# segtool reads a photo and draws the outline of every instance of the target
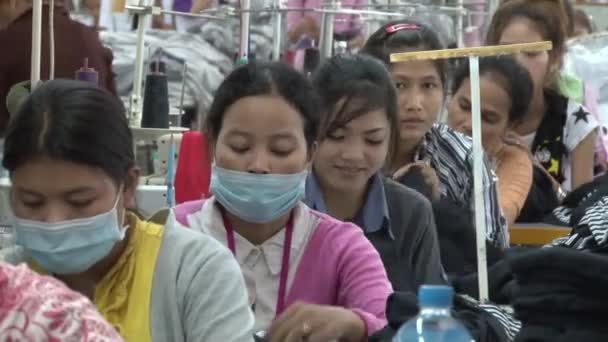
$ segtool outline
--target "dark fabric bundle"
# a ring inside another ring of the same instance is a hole
[[[606,249],[598,250],[594,253],[559,247],[552,247],[515,255],[509,259],[516,285],[514,289],[512,303],[517,318],[521,320],[523,326],[516,340],[521,342],[546,341],[608,341],[608,325],[604,322],[608,314],[608,295],[605,290],[608,286],[608,255],[604,254]]]
[[[567,278],[582,277],[588,279],[593,279],[597,282],[608,284],[608,258],[606,254],[591,253],[587,253],[566,248],[556,247],[554,248],[545,248],[524,253],[519,253],[514,255],[510,258],[513,271],[518,279],[522,276],[536,272],[553,270]]]
[[[564,200],[561,206],[557,207],[545,220],[549,223],[566,225],[573,228],[570,236],[556,240],[551,244],[554,246],[562,246],[582,250],[588,250],[600,247],[608,243],[608,205],[608,175],[604,175],[589,183],[583,185],[568,195]]]
[[[555,342],[597,342],[606,341],[607,337],[605,334],[579,331],[567,329],[540,327],[536,327],[528,327],[522,330],[515,340],[517,342],[544,342],[548,341]]]
[[[558,198],[549,175],[540,168],[543,166],[533,165],[533,175],[532,184],[524,205],[516,221],[524,223],[542,222],[559,204]]]
[[[505,305],[510,304],[516,284],[515,284],[509,262],[504,258],[488,268],[488,281],[490,300],[494,303],[501,305]],[[458,293],[466,294],[477,299],[479,293],[478,280],[478,276],[476,272],[469,275],[453,279],[452,284]]]

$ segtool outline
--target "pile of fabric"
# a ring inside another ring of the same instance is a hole
[[[522,328],[515,341],[520,342],[555,342],[568,341],[587,342],[608,341],[608,326],[605,321],[608,316],[608,295],[605,290],[608,286],[608,247],[586,252],[560,247],[553,247],[522,253],[511,258],[510,265],[517,284],[512,301],[516,316],[522,323]]]
[[[215,90],[221,82],[233,68],[233,58],[224,53],[206,40],[199,34],[182,33],[166,31],[150,31],[146,34],[145,41],[147,49],[145,55],[145,70],[149,70],[149,62],[160,59],[165,63],[169,89],[169,99],[172,107],[179,107],[182,84],[182,73],[184,61],[188,66],[185,85],[184,105],[206,108],[210,105]],[[104,44],[112,49],[114,54],[113,69],[116,75],[117,90],[120,96],[128,98],[133,87],[134,77],[134,63],[136,51],[136,34],[132,32],[102,32],[101,37]]]
[[[551,243],[551,246],[559,246],[571,248],[579,250],[590,250],[602,247],[608,243],[608,175],[604,175],[587,184],[580,187],[565,198],[561,206],[555,209],[548,221],[550,223],[563,225],[572,227],[572,232],[570,236],[558,239]]]

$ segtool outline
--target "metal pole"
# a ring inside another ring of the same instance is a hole
[[[321,59],[328,59],[332,57],[333,53],[333,44],[334,22],[334,14],[330,12],[322,12],[322,24],[320,32],[320,38],[319,47]],[[326,4],[325,8],[336,9],[340,8],[340,0],[328,0]]]
[[[31,88],[34,89],[38,84],[41,78],[41,47],[42,25],[42,0],[34,0],[33,3],[32,38],[31,72]]]
[[[280,11],[282,3],[281,5],[282,0],[275,0],[275,7],[277,11],[273,13],[274,35],[273,47],[272,54],[272,59],[275,61],[279,61],[281,57],[282,34],[283,24],[282,19],[283,13]]]
[[[141,12],[136,14],[138,23],[137,30],[137,35],[134,80],[133,90],[130,101],[129,115],[130,125],[133,127],[139,127],[141,124],[141,119],[143,107],[143,98],[142,93],[144,73],[144,62],[145,40],[145,27],[146,11]],[[142,5],[142,0],[140,0],[140,5]]]
[[[240,15],[241,15],[240,41],[239,56],[239,60],[248,60],[249,58],[250,29],[250,18],[251,14],[249,11],[251,7],[251,0],[241,0],[241,10],[243,10]]]
[[[457,47],[464,47],[464,40],[463,36],[464,24],[464,0],[458,0],[458,4],[457,9],[458,7],[459,11],[457,18]]]
[[[482,136],[480,106],[480,88],[479,65],[479,57],[469,57],[471,88],[472,129],[473,151],[474,200],[477,253],[478,267],[479,297],[481,303],[488,302],[489,296],[487,262],[486,239],[485,204],[485,200],[483,194],[483,161],[484,151],[482,145]]]
[[[188,64],[185,60],[184,63],[182,71],[182,81],[180,97],[179,112],[178,122],[176,126],[180,127],[182,126],[184,111],[184,100],[185,92],[186,80],[186,76],[188,68]]]

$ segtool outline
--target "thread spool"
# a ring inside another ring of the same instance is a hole
[[[84,62],[84,66],[77,71],[75,77],[76,80],[91,82],[97,85],[99,84],[99,77],[98,72],[94,70],[96,69],[90,68],[89,69],[88,58],[85,58]]]
[[[166,74],[166,63],[160,60],[159,60],[151,62],[150,65],[150,70],[148,70],[152,73],[159,73],[167,75]]]
[[[147,75],[145,84],[143,108],[141,127],[146,128],[169,128],[169,111],[168,88],[168,83],[167,76],[160,71],[161,63],[159,60],[155,66],[155,70]]]

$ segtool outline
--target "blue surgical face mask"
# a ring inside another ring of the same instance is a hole
[[[117,212],[117,205],[119,196],[111,210],[105,213],[88,218],[70,220],[52,223],[33,221],[14,217],[14,226],[17,244],[22,246],[27,254],[46,271],[55,274],[77,274],[85,271],[109,254],[116,243],[124,238],[126,229],[120,227]]]
[[[259,174],[228,170],[213,165],[210,188],[216,199],[227,211],[243,220],[254,223],[268,223],[286,214],[297,205],[304,196],[307,171],[294,174]]]

